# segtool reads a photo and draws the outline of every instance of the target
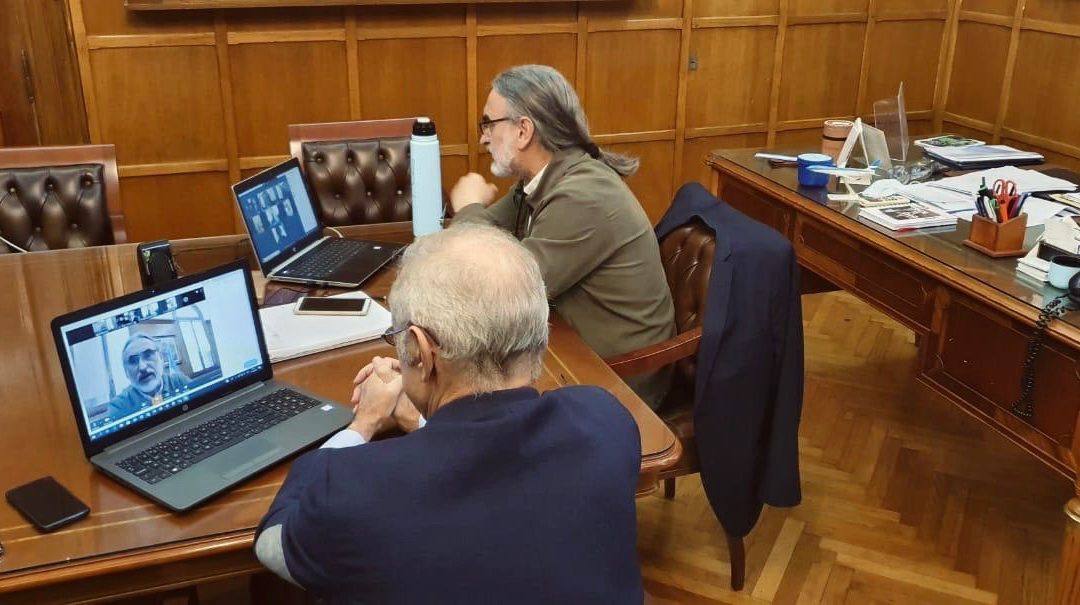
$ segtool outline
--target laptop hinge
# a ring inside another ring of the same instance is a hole
[[[274,269],[268,276],[269,277],[273,276],[283,269],[287,267],[312,249],[320,244],[325,240],[329,238],[329,236],[325,236],[318,239],[302,249],[296,252],[285,262]]]
[[[180,421],[185,421],[210,412],[238,398],[249,394],[266,386],[267,382],[258,382],[213,403],[202,407],[188,414],[183,414],[172,420],[138,435],[129,438],[105,448],[102,453],[110,454],[131,447],[155,436],[166,430],[173,428]]]

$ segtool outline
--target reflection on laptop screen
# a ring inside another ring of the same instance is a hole
[[[157,414],[261,369],[262,361],[255,323],[248,301],[248,293],[243,270],[236,270],[124,307],[62,326],[61,333],[75,383],[82,415],[90,441],[141,422]]]
[[[293,168],[271,179],[257,184],[237,194],[254,248],[262,263],[272,260],[283,251],[317,229],[317,220],[298,166]]]

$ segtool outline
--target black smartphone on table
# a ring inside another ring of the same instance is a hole
[[[44,532],[50,532],[88,516],[91,509],[49,475],[6,492],[6,499],[25,519]]]

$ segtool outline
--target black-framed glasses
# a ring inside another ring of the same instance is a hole
[[[382,335],[382,337],[385,342],[391,346],[396,346],[396,340],[398,335],[408,330],[413,324],[408,323],[403,326],[395,329],[392,324]]]
[[[505,121],[510,121],[514,118],[508,116],[500,118],[489,118],[484,116],[479,120],[478,125],[479,131],[481,135],[490,134],[490,130],[494,124]]]

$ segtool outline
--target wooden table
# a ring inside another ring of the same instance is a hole
[[[168,512],[94,470],[84,458],[49,327],[53,316],[140,289],[134,244],[0,257],[0,452],[0,491],[51,474],[91,507],[91,517],[53,534],[40,535],[7,504],[0,504],[0,539],[7,552],[0,560],[0,602],[37,604],[154,592],[255,572],[261,569],[251,550],[253,529],[268,508],[286,474],[287,463],[271,469],[183,516]],[[633,414],[642,435],[642,462],[639,495],[654,491],[658,473],[674,464],[680,453],[679,443],[663,422],[561,321],[554,320],[540,388],[579,383],[597,384],[612,391]],[[275,376],[333,400],[348,402],[355,371],[377,354],[392,354],[392,349],[380,340],[275,364]],[[251,254],[247,237],[227,236],[173,242],[174,253],[183,272],[190,273]],[[407,223],[386,226],[349,228],[350,234],[390,241],[410,241],[411,233]],[[372,296],[387,294],[394,271],[391,267],[364,286]]]
[[[1020,395],[1020,380],[1027,342],[1044,304],[1062,291],[1017,277],[1015,259],[993,259],[960,244],[969,232],[969,222],[961,220],[955,229],[894,232],[858,218],[858,204],[828,202],[825,189],[800,188],[794,168],[771,168],[767,162],[753,157],[755,150],[715,150],[707,160],[712,169],[711,189],[723,200],[747,214],[777,229],[792,241],[806,282],[839,286],[915,331],[919,348],[919,379],[1072,481],[1080,496],[1080,483],[1076,483],[1080,444],[1080,311],[1050,323],[1046,344],[1037,362],[1033,417],[1027,421],[1009,411]],[[1067,525],[1058,602],[1080,603],[1080,499],[1074,498],[1066,505]],[[1026,237],[1030,247],[1042,228],[1031,228]]]

